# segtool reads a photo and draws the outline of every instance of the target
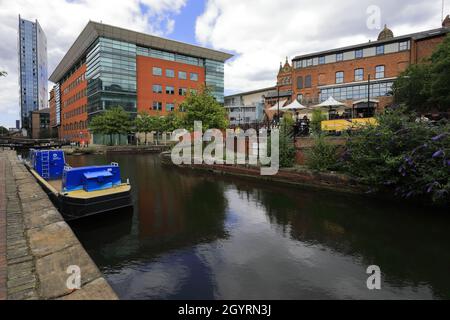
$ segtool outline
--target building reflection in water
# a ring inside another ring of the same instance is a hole
[[[394,298],[450,298],[450,278],[448,274],[450,255],[447,245],[450,241],[450,225],[448,217],[435,215],[431,220],[426,209],[416,208],[350,195],[304,189],[287,188],[270,183],[185,172],[162,167],[157,156],[141,156],[83,157],[76,159],[72,166],[116,161],[121,165],[123,176],[131,179],[135,201],[134,214],[120,221],[106,220],[105,225],[75,228],[82,242],[121,298],[128,299],[235,299]],[[377,293],[369,292],[365,286],[367,265],[378,264],[383,272],[383,290]]]

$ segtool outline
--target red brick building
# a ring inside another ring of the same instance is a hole
[[[86,73],[86,63],[80,63],[79,65],[75,66],[62,82],[60,82],[61,102],[61,139],[83,143],[90,143],[90,135],[88,131],[87,98],[87,83],[85,75]]]
[[[392,31],[386,27],[381,32],[377,40],[357,45],[298,56],[292,59],[291,85],[288,86],[288,74],[289,66],[288,62],[281,68],[277,77],[277,85],[280,91],[280,100],[285,99],[286,93],[291,93],[288,103],[295,99],[307,106],[318,104],[331,97],[346,104],[349,110],[357,110],[359,115],[371,116],[375,108],[382,109],[391,104],[393,100],[391,89],[396,78],[411,64],[422,63],[425,59],[430,57],[432,53],[450,32],[450,19],[448,15],[441,28],[403,36],[395,37]],[[279,95],[275,91],[266,98],[267,108],[272,105]],[[370,104],[368,107],[369,93],[370,87]]]
[[[205,68],[200,66],[191,65],[173,61],[167,61],[150,57],[138,56],[137,59],[137,112],[146,112],[152,115],[160,114],[165,115],[175,110],[185,98],[188,92],[197,91],[205,84]]]

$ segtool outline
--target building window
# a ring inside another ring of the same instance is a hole
[[[170,112],[174,111],[174,104],[172,103],[166,103],[166,111]]]
[[[179,95],[182,96],[186,96],[187,94],[187,89],[185,88],[179,88]]]
[[[303,77],[299,76],[298,78],[297,76],[297,89],[303,89]]]
[[[166,77],[170,78],[174,78],[175,77],[175,73],[174,70],[170,69],[166,69]]]
[[[377,46],[376,49],[376,55],[380,55],[384,54],[384,49],[385,49],[384,45],[380,45],[382,46]]]
[[[343,61],[343,53],[337,53],[336,56],[336,61]]]
[[[325,64],[325,58],[326,57],[322,56],[318,58],[318,63],[319,65],[324,64]]]
[[[162,86],[160,85],[153,85],[153,93],[162,93]]]
[[[308,67],[313,65],[313,59],[307,59],[306,62],[306,66]]]
[[[166,86],[166,94],[173,95],[174,95],[174,87],[172,86]]]
[[[182,80],[186,80],[187,78],[187,73],[182,71],[179,71],[178,74],[178,78]]]
[[[385,77],[385,66],[383,65],[379,66],[376,67],[376,72],[375,77],[376,79],[380,79]]]
[[[190,73],[190,80],[193,81],[198,81],[198,74],[196,73]]]
[[[303,96],[302,94],[298,94],[297,96],[297,100],[300,104],[301,102],[302,104]]]
[[[403,41],[405,42],[400,42],[399,45],[399,51],[403,51],[408,50],[409,45],[408,41]]]
[[[355,69],[354,77],[355,75],[355,81],[363,81],[364,79],[364,69]]]
[[[356,59],[363,58],[363,50],[361,49],[359,49],[355,51],[355,55]]]
[[[309,75],[305,77],[305,88],[311,88],[312,84],[312,82],[311,75]]]
[[[162,76],[162,68],[157,67],[153,67],[153,75],[156,76]]]
[[[152,109],[156,111],[161,111],[162,109],[162,103],[160,102],[153,102],[153,104]]]
[[[344,82],[344,72],[340,71],[341,72],[336,72],[336,84],[339,84]]]

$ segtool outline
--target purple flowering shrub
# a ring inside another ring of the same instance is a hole
[[[389,191],[402,198],[416,198],[429,200],[436,204],[445,205],[450,205],[450,124],[445,121],[435,123],[415,121],[416,116],[406,115],[402,109],[390,110],[378,116],[378,126],[372,126],[364,128],[349,138],[344,155],[340,161],[343,170],[357,178],[363,183],[370,186],[371,191]]]

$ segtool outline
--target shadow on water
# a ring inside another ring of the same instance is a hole
[[[447,216],[434,214],[426,209],[374,200],[363,197],[314,190],[290,188],[247,180],[181,171],[161,166],[157,156],[147,155],[127,156],[126,155],[68,157],[71,166],[99,164],[114,161],[120,164],[123,178],[130,178],[133,188],[134,211],[109,215],[72,224],[75,232],[117,293],[124,299],[303,299],[347,299],[351,298],[384,299],[450,299],[450,277],[448,273],[450,262],[450,220]],[[366,267],[374,264],[380,266],[383,273],[382,291],[369,291],[366,286]]]

